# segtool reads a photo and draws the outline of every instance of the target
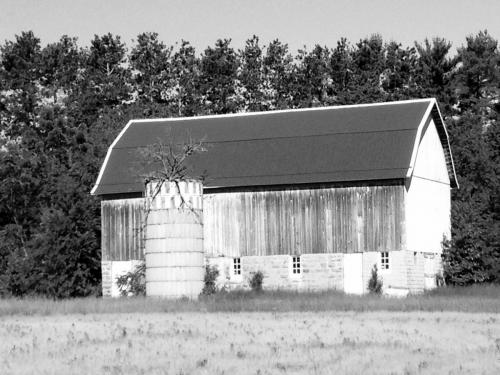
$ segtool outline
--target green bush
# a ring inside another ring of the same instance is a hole
[[[146,268],[145,263],[141,263],[143,264],[138,265],[131,271],[121,276],[117,277],[116,281],[119,289],[122,296],[146,296],[145,274]]]
[[[256,292],[261,292],[262,290],[264,275],[261,271],[258,271],[253,273],[249,281],[249,285],[252,290]]]
[[[377,266],[375,265],[374,265],[371,272],[371,277],[369,280],[368,285],[368,289],[371,294],[381,294],[382,292],[382,288],[383,284],[382,280],[379,279],[378,274]]]
[[[212,266],[207,264],[205,267],[204,286],[202,292],[203,295],[211,295],[217,293],[216,280],[219,275],[219,271],[216,266]]]

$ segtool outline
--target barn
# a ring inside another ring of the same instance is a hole
[[[203,257],[205,262],[217,266],[220,272],[218,283],[230,289],[247,287],[249,277],[256,271],[264,272],[264,288],[304,290],[334,289],[357,294],[365,293],[372,268],[376,265],[387,292],[416,293],[436,286],[436,279],[441,273],[441,244],[444,237],[450,238],[450,189],[458,187],[447,131],[436,100],[431,98],[406,101],[222,115],[130,121],[110,146],[91,194],[101,197],[103,295],[118,295],[115,278],[145,260],[143,231],[138,230],[145,217],[145,186],[137,163],[138,149],[161,140],[180,139],[188,134],[193,139],[203,139],[209,152],[193,156],[189,165],[194,175],[204,175],[202,196],[203,208]]]

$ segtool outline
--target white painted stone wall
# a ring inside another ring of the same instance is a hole
[[[251,256],[241,257],[241,275],[234,275],[233,264],[233,257],[213,257],[207,258],[207,262],[219,270],[219,276],[217,280],[217,286],[226,290],[249,289],[249,279],[254,272],[260,271],[264,273],[263,288],[270,290],[281,289],[285,290],[312,291],[330,290],[349,291],[353,288],[345,285],[345,281],[349,282],[349,277],[345,278],[344,259],[347,254],[302,254],[301,259],[301,275],[292,274],[292,257],[288,255],[264,256]],[[366,252],[359,254],[362,258],[361,270],[357,274],[361,276],[362,293],[368,293],[368,283],[370,279],[373,265],[377,265],[378,275],[382,280],[384,293],[402,295],[409,293],[419,293],[424,291],[424,256],[423,252],[401,251],[389,251],[389,270],[381,270],[380,252]],[[434,268],[439,271],[438,255],[436,255]],[[359,283],[358,279],[352,282]]]
[[[442,268],[441,255],[437,253],[431,254],[422,252],[406,250],[408,251],[395,251],[389,252],[389,269],[385,270],[381,269],[380,256],[380,252],[367,252],[363,253],[363,276],[364,292],[368,293],[368,282],[371,277],[371,271],[375,263],[378,269],[378,275],[382,280],[384,293],[399,295],[421,293],[426,289],[431,289],[437,285],[429,286],[429,279],[435,280],[435,274],[442,274]],[[427,274],[427,288],[426,285],[424,267],[427,257],[427,262],[432,262],[432,267],[427,267],[428,273],[432,268],[433,274]]]
[[[389,251],[389,269],[382,269],[381,264],[381,252],[367,252],[363,253],[363,278],[364,292],[368,293],[368,283],[371,277],[373,266],[376,265],[378,277],[383,281],[383,290],[387,291],[388,289],[403,290],[407,291],[408,287],[406,252],[404,251]]]
[[[264,273],[264,289],[271,290],[279,289],[305,291],[335,290],[344,291],[344,254],[303,254],[301,257],[302,271],[300,275],[292,275],[292,257],[288,255],[241,257],[241,275],[235,275],[233,268],[233,257],[213,257],[207,258],[207,262],[219,270],[219,276],[217,280],[217,286],[226,290],[249,289],[249,280],[252,274],[260,270]],[[427,287],[424,272],[425,260],[427,255],[422,252],[404,251],[389,252],[390,262],[390,270],[382,270],[380,263],[380,252],[368,252],[362,253],[362,277],[363,293],[368,293],[368,283],[373,265],[377,265],[379,277],[382,279],[384,292],[388,290],[413,293],[420,293],[429,288],[429,277],[427,277]],[[120,293],[116,282],[116,278],[132,270],[144,261],[138,260],[130,261],[102,261],[102,281],[104,297],[120,297]],[[440,254],[432,254],[433,268],[437,274],[442,273],[442,266]]]
[[[242,288],[242,275],[234,275],[233,268],[233,258],[229,257],[219,256],[221,257],[211,257],[206,259],[209,264],[216,267],[219,271],[219,275],[216,281],[217,289],[233,290]]]
[[[241,257],[241,275],[234,275],[233,268],[233,258],[227,257],[212,257],[207,259],[209,264],[217,267],[219,271],[219,277],[216,284],[220,287],[224,287],[230,290],[239,289],[249,289],[249,281],[253,273],[260,271],[264,274],[263,288],[270,290],[278,289],[295,290],[308,290],[317,291],[330,289],[343,290],[343,254],[304,254],[300,256],[301,262],[301,274],[292,274],[292,256],[286,255],[264,256],[249,256]]]
[[[408,288],[411,294],[420,293],[424,291],[424,257],[422,252],[414,251],[407,251],[407,258],[408,280]]]
[[[408,287],[407,265],[406,258],[406,251],[389,251],[389,269],[385,270],[381,269],[380,260],[378,265],[379,273],[383,281],[384,289],[407,289]]]
[[[271,290],[279,289],[305,291],[335,290],[344,291],[344,260],[345,254],[302,254],[301,259],[301,275],[292,275],[292,257],[288,255],[241,257],[241,275],[235,275],[233,268],[233,257],[213,257],[207,258],[207,262],[219,270],[219,276],[217,280],[217,286],[226,290],[249,289],[249,280],[253,272],[262,271],[264,274],[264,289]],[[404,251],[389,252],[390,270],[382,270],[380,263],[380,252],[368,252],[362,253],[362,277],[363,293],[368,293],[368,283],[373,265],[377,265],[379,277],[383,280],[383,291],[392,290],[413,293],[420,293],[429,288],[425,283],[424,270],[425,259],[429,257],[422,252]],[[102,281],[104,297],[119,297],[120,293],[116,282],[116,278],[132,270],[144,261],[138,260],[130,261],[102,261]],[[438,275],[442,272],[442,266],[440,254],[432,254],[433,268]]]
[[[103,297],[111,297],[112,282],[111,269],[111,261],[101,261],[102,286],[102,291]]]
[[[302,278],[303,289],[310,290],[324,290],[328,289],[343,290],[343,258],[344,254],[305,254],[301,256],[301,260],[303,269]]]
[[[102,271],[102,283],[103,297],[120,297],[121,295],[116,280],[118,277],[123,275],[128,272],[133,271],[135,267],[143,263],[143,260],[132,260],[128,261],[101,261]]]
[[[284,255],[275,255],[273,256],[250,256],[241,258],[242,270],[242,276],[245,282],[246,286],[248,286],[248,281],[255,272],[261,271],[264,275],[263,287],[266,289],[299,289],[302,285],[302,278],[292,276],[291,271],[291,257]]]

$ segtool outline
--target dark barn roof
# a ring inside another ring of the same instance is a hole
[[[110,147],[92,194],[101,195],[142,192],[141,171],[137,170],[139,157],[138,148],[172,137],[177,141],[186,139],[187,135],[196,140],[203,139],[209,151],[196,156],[190,161],[193,175],[206,173],[205,188],[215,188],[362,181],[392,179],[403,179],[410,176],[415,159],[421,130],[433,117],[444,149],[452,186],[456,186],[456,180],[447,133],[434,98],[408,101],[350,106],[344,106],[212,116],[150,120],[131,120]]]

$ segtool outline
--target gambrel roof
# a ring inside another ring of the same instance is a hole
[[[395,102],[236,114],[147,120],[131,120],[110,146],[92,193],[98,195],[143,192],[142,172],[137,170],[138,149],[161,140],[167,144],[170,136],[177,140],[184,140],[188,135],[195,140],[203,139],[209,151],[193,157],[191,164],[194,176],[206,173],[205,188],[216,188],[282,185],[403,179],[411,177],[423,129],[433,119],[443,147],[452,188],[457,184],[447,132],[435,98]]]

